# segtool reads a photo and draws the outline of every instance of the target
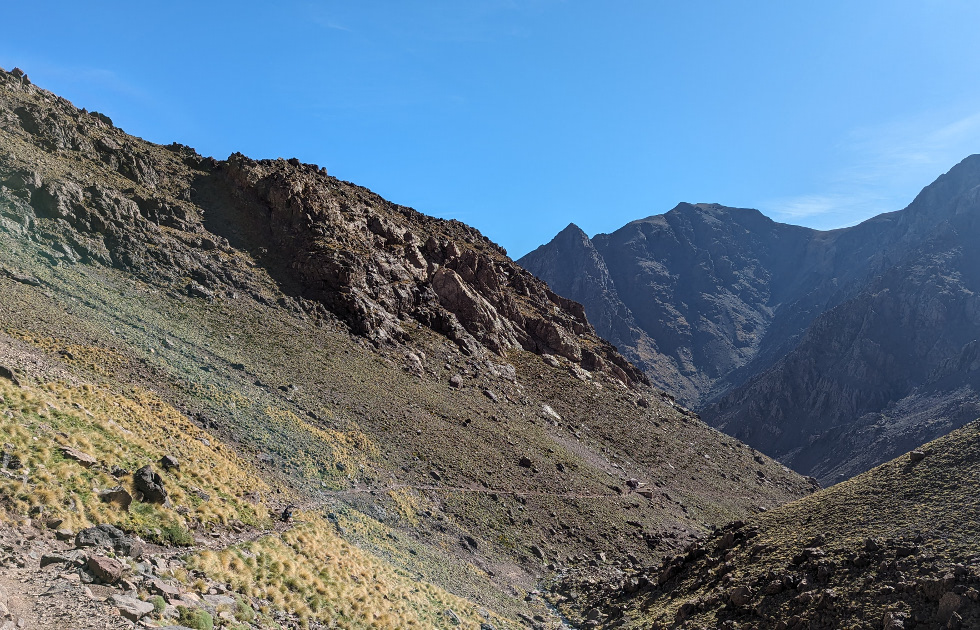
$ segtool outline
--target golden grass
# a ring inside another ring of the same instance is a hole
[[[44,515],[64,519],[66,527],[79,528],[107,521],[138,532],[153,534],[152,528],[187,527],[187,520],[174,510],[181,505],[189,509],[186,516],[202,523],[227,523],[234,519],[253,524],[268,522],[268,510],[257,499],[269,491],[244,460],[151,392],[138,389],[126,396],[90,385],[72,386],[60,383],[19,387],[0,379],[0,441],[11,444],[27,472],[25,483],[22,469],[12,476],[0,476],[0,501],[9,513],[24,515],[40,507]],[[116,479],[107,472],[114,465],[132,471],[148,464],[161,474],[173,505],[169,508],[133,502],[128,512],[98,499],[97,491],[121,485],[133,493],[131,476]],[[60,447],[70,446],[99,459],[99,465],[88,468],[62,454]],[[162,455],[172,455],[180,461],[181,469],[163,472],[158,463]]]
[[[228,582],[239,592],[248,596],[270,600],[273,607],[293,612],[304,621],[333,622],[337,628],[353,629],[372,628],[479,628],[482,619],[473,604],[430,584],[422,582],[343,540],[334,533],[332,524],[314,514],[304,512],[297,515],[298,525],[279,536],[273,535],[219,551],[205,551],[188,558],[188,566],[222,582]],[[462,621],[462,626],[455,626],[444,612],[450,608]]]
[[[88,346],[74,343],[48,336],[38,335],[26,330],[9,328],[5,331],[11,336],[47,351],[59,354],[64,362],[79,368],[85,369],[102,376],[113,376],[125,364],[126,360],[123,356],[109,349],[96,346]]]

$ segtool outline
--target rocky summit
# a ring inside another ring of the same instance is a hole
[[[732,521],[743,520],[814,492],[816,484],[740,442],[708,427],[596,334],[580,304],[556,294],[470,226],[426,216],[296,160],[213,159],[180,144],[156,145],[124,133],[105,114],[88,111],[32,84],[24,71],[0,73],[0,628],[456,628],[562,628],[568,623],[547,599],[549,586],[578,567],[613,572],[646,567]]]
[[[854,227],[825,232],[773,222],[757,211],[706,204],[680,204],[668,213],[643,219],[590,239],[574,225],[519,261],[563,295],[582,302],[595,327],[647,373],[653,383],[675,393],[681,402],[694,407],[706,421],[826,484],[843,480],[977,418],[980,377],[974,358],[980,327],[978,260],[974,244],[980,239],[980,156],[970,156],[922,191],[907,208],[870,219]]]

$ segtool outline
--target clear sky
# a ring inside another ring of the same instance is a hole
[[[777,220],[825,229],[853,224],[876,213],[903,208],[922,187],[980,146],[980,3],[973,0],[669,1],[450,0],[84,2],[9,2],[3,7],[0,67],[25,69],[35,83],[87,108],[104,112],[128,132],[162,144],[178,141],[221,159],[238,150],[252,157],[298,157],[419,211],[470,222],[518,258],[573,221],[590,234],[611,231],[632,220],[667,211],[681,201],[755,207]]]

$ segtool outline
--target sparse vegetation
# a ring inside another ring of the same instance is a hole
[[[28,472],[26,484],[22,477],[0,476],[0,500],[7,510],[21,515],[40,510],[48,516],[62,519],[66,526],[76,529],[104,522],[113,523],[155,542],[187,546],[194,541],[187,524],[225,524],[234,519],[254,526],[269,523],[269,514],[261,499],[269,488],[248,471],[246,463],[215,439],[212,447],[202,443],[210,436],[150,392],[135,389],[126,397],[95,386],[58,383],[18,387],[0,378],[0,432]],[[147,464],[157,467],[162,456],[171,454],[183,462],[181,469],[163,472],[172,505],[187,507],[186,518],[171,508],[133,501],[128,510],[99,500],[98,492],[121,485],[131,493],[135,492],[130,474],[111,475],[113,466],[131,472]],[[72,447],[97,459],[99,463],[89,468],[63,454],[61,447]]]
[[[466,623],[479,625],[481,619],[471,603],[431,585],[418,581],[338,537],[329,522],[311,513],[303,513],[300,519],[303,523],[279,536],[271,536],[219,551],[204,551],[188,559],[189,567],[220,581],[230,583],[239,593],[271,602],[274,607],[290,611],[306,620],[333,621],[346,628],[447,628],[452,625],[443,612],[449,607]]]
[[[198,608],[190,608],[182,606],[178,607],[179,612],[178,623],[194,630],[213,630],[214,626],[214,622],[211,614]]]

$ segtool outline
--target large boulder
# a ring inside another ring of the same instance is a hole
[[[121,562],[115,559],[100,555],[91,555],[87,561],[87,566],[90,572],[101,582],[108,584],[113,584],[119,581],[127,567]]]
[[[148,465],[137,470],[133,477],[135,489],[142,494],[142,501],[152,503],[163,504],[167,502],[168,494],[164,487],[162,478]]]
[[[92,547],[112,549],[121,554],[137,557],[141,554],[142,548],[139,542],[128,536],[121,530],[114,526],[107,524],[100,525],[80,530],[74,539],[76,548]]]

